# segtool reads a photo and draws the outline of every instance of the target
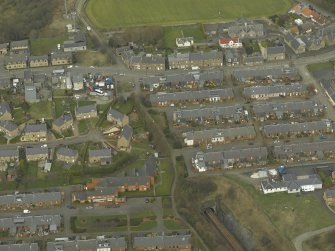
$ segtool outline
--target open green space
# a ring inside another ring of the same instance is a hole
[[[76,62],[81,65],[88,66],[101,66],[105,65],[109,63],[108,59],[108,55],[97,51],[80,51],[82,52],[77,52],[75,55],[75,62]]]
[[[150,115],[158,126],[163,130],[167,128],[168,126],[168,122],[166,117],[166,113],[164,112],[159,112],[155,110],[152,109],[148,110],[148,111]]]
[[[158,182],[155,191],[156,189],[156,195],[159,196],[166,196],[171,194],[171,188],[173,179],[172,166],[169,159],[162,159],[164,160],[160,160],[160,166],[159,164],[160,172],[160,181]]]
[[[292,4],[292,0],[237,0],[233,1],[229,0],[209,0],[205,1],[201,0],[172,0],[168,1],[162,0],[140,0],[136,1],[130,0],[89,0],[86,6],[86,12],[89,18],[98,28],[107,29],[118,27],[166,24],[194,23],[212,21],[220,21],[236,19],[242,16],[248,18],[267,17],[276,14],[288,11]]]
[[[164,30],[164,36],[163,41],[164,39],[164,47],[172,49],[176,47],[176,38],[181,37],[193,37],[195,43],[200,43],[201,41],[202,43],[205,38],[203,30],[201,25],[197,24],[199,25],[185,26],[180,26],[172,27],[174,26],[165,27]]]
[[[57,97],[72,96],[73,96],[73,92],[72,90],[62,89],[53,89],[52,92],[54,98]]]
[[[134,107],[134,103],[132,99],[128,99],[128,100],[124,102],[125,101],[119,101],[113,105],[113,108],[124,114],[130,114],[132,111]]]
[[[104,216],[84,216],[72,217],[71,220],[71,228],[74,233],[81,233],[86,232],[90,233],[103,232],[126,231],[127,229],[127,216],[125,215],[108,215]]]
[[[42,102],[34,103],[29,105],[29,113],[32,119],[39,120],[42,118],[47,119],[52,119],[52,102],[48,101],[40,101]],[[43,109],[40,108],[44,107],[43,108]]]
[[[84,134],[88,133],[89,129],[94,128],[99,119],[100,118],[91,118],[87,119],[84,119],[79,121],[78,124],[78,129],[80,134]]]
[[[156,220],[156,216],[153,211],[144,211],[134,214],[130,215],[130,229],[134,231],[145,231],[150,230],[156,226],[157,224]]]
[[[54,98],[54,105],[56,119],[57,118],[65,113],[63,112],[71,112],[73,115],[75,109],[76,103],[72,98],[68,97],[69,98]]]
[[[57,36],[55,37],[43,38],[39,38],[30,40],[31,44],[31,49],[32,55],[46,55],[56,48],[57,48],[57,44],[63,44],[64,41],[68,39],[67,36]]]
[[[5,138],[3,133],[0,133],[0,144],[6,144],[7,143],[7,139]]]
[[[323,62],[321,63],[311,64],[307,66],[307,69],[312,73],[313,73],[324,70],[333,70],[334,68],[334,62]]]

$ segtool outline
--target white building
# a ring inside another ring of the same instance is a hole
[[[194,43],[193,37],[185,37],[181,38],[176,38],[176,46],[179,48],[184,48],[192,46]]]
[[[239,38],[222,38],[219,40],[219,44],[221,48],[241,48],[243,46],[241,40],[240,42]]]

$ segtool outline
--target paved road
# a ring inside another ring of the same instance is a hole
[[[307,232],[303,234],[300,235],[293,240],[294,245],[297,251],[304,251],[303,246],[303,242],[317,235],[328,232],[335,230],[335,225],[331,225],[333,226],[326,227],[318,230]]]

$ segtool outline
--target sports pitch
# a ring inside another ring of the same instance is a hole
[[[125,27],[151,25],[170,25],[217,21],[229,21],[243,16],[247,18],[254,18],[267,17],[272,15],[287,12],[294,2],[291,0],[89,0],[86,6],[86,12],[93,24],[102,29],[107,29],[119,27]]]

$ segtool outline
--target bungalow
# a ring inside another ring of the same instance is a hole
[[[11,114],[11,110],[9,104],[5,102],[1,102],[0,105],[0,121],[7,120],[11,120],[13,119]]]
[[[19,154],[18,150],[9,150],[5,149],[1,150],[0,148],[0,163],[17,162],[19,161]]]
[[[93,118],[99,117],[98,116],[96,104],[92,104],[92,105],[81,106],[76,108],[75,113],[76,119],[79,120]]]
[[[29,208],[57,206],[61,204],[62,202],[62,193],[60,192],[40,192],[35,193],[18,193],[5,195],[1,195],[0,198],[0,208],[3,209],[15,209],[22,208],[26,209]]]
[[[87,49],[86,44],[86,39],[85,34],[81,33],[82,32],[77,32],[74,36],[72,40],[64,41],[63,46],[64,53],[65,52],[71,52],[80,51],[84,51]]]
[[[141,236],[137,236],[133,237],[133,247],[135,251],[156,250],[161,250],[182,251],[190,251],[192,250],[191,239],[191,235],[187,234],[182,234],[170,235],[164,234],[162,235],[155,235]]]
[[[4,63],[5,69],[8,70],[23,69],[27,68],[27,56],[23,55],[13,55],[5,58]]]
[[[0,246],[0,250],[3,251],[38,251],[40,250],[38,244],[39,243],[23,243],[21,244],[1,244]]]
[[[107,114],[107,119],[108,121],[113,123],[120,127],[122,127],[128,124],[129,124],[129,117],[126,115],[112,108],[110,108]]]
[[[53,129],[58,132],[61,132],[72,127],[73,125],[73,119],[71,113],[65,113],[53,121],[52,126]]]
[[[29,67],[33,68],[36,67],[44,67],[49,66],[49,62],[48,55],[44,55],[42,56],[29,56]]]
[[[26,150],[26,159],[28,162],[31,161],[44,161],[48,159],[49,157],[49,151],[47,147],[27,147]]]
[[[243,47],[242,43],[239,38],[235,37],[236,38],[220,38],[219,41],[219,46],[222,48],[241,48]]]
[[[245,127],[240,127],[225,129],[214,129],[198,131],[194,131],[183,133],[184,143],[188,146],[192,146],[202,144],[223,144],[228,143],[239,140],[250,140],[255,138],[256,134],[255,130],[253,126],[247,126]]]
[[[63,240],[59,241],[59,240],[52,242],[47,242],[46,251],[62,251],[60,250],[69,251],[91,251],[95,250],[100,251],[127,251],[127,243],[124,237],[113,237],[107,238],[99,236],[95,239],[87,239]],[[31,250],[34,251],[36,250]]]
[[[317,121],[307,122],[288,124],[283,124],[265,125],[263,128],[263,133],[265,137],[274,138],[291,137],[295,137],[298,135],[303,135],[307,136],[314,135],[320,135],[326,133],[332,133],[333,129],[332,122],[327,119],[323,119],[325,120]]]
[[[174,105],[174,104],[187,102],[194,103],[199,103],[208,102],[213,103],[222,102],[226,100],[230,100],[234,98],[234,96],[232,88],[226,88],[224,89],[201,90],[199,91],[187,91],[183,92],[167,93],[151,94],[149,99],[153,106],[163,106]]]
[[[69,163],[75,163],[77,161],[78,157],[78,151],[67,147],[62,147],[58,149],[57,154],[57,159],[64,162]]]
[[[73,56],[71,52],[55,52],[51,54],[51,65],[54,66],[61,65],[65,65],[72,64],[73,60]]]
[[[183,37],[181,38],[176,38],[176,46],[179,48],[185,48],[190,47],[192,46],[194,42],[193,37]]]
[[[1,121],[0,119],[0,132],[4,133],[6,136],[11,137],[17,137],[15,136],[19,135],[19,130],[17,126],[17,125],[10,121]]]
[[[307,86],[299,83],[292,83],[288,85],[279,85],[257,86],[253,86],[244,88],[243,92],[243,96],[248,99],[267,99],[272,98],[285,97],[302,96],[306,94],[307,94]]]
[[[29,44],[29,40],[21,40],[17,41],[11,41],[10,44],[10,53],[13,54],[29,54],[29,49],[30,51]]]
[[[89,163],[92,164],[99,164],[104,165],[111,164],[112,158],[112,150],[110,149],[99,149],[95,150],[90,150],[88,151],[89,159]]]
[[[28,103],[35,103],[40,101],[40,100],[37,93],[37,88],[34,86],[25,86],[25,101]]]
[[[23,134],[22,138],[21,136],[21,141],[46,141],[47,135],[47,128],[46,124],[42,123],[44,124],[27,124],[24,129]]]
[[[8,54],[9,44],[10,43],[3,43],[1,44],[0,45],[0,55],[4,55]]]
[[[129,125],[125,125],[122,130],[121,133],[120,137],[117,142],[117,147],[121,150],[126,151],[130,151],[131,147],[130,143],[131,143],[132,138],[133,134],[133,129]]]

